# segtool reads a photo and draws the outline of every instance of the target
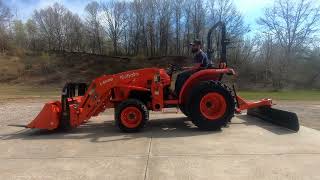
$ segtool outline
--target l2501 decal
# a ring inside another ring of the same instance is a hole
[[[98,84],[100,84],[100,86],[101,86],[110,82],[113,81],[113,78],[109,78],[105,80],[104,80]]]

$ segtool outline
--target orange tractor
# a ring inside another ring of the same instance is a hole
[[[222,83],[222,79],[224,75],[235,76],[235,71],[231,68],[227,68],[226,53],[227,40],[224,23],[219,22],[211,28],[208,34],[208,54],[210,59],[212,53],[211,46],[211,33],[219,28],[220,39],[219,42],[221,46],[219,51],[220,57],[220,63],[219,67],[198,68],[186,81],[178,94],[172,92],[170,88],[173,73],[181,68],[172,64],[168,69],[150,68],[134,70],[112,75],[104,75],[93,80],[89,86],[84,83],[67,83],[62,91],[61,101],[55,101],[46,103],[39,115],[30,123],[25,127],[52,130],[60,128],[65,130],[77,127],[86,122],[93,116],[96,116],[108,108],[115,108],[115,125],[125,132],[136,132],[142,129],[146,124],[149,118],[149,111],[161,111],[165,108],[174,107],[179,107],[184,114],[191,119],[194,124],[201,129],[208,130],[218,129],[230,122],[235,113],[239,113],[244,110],[249,114],[290,129],[297,131],[299,130],[299,123],[295,113],[279,110],[271,108],[272,104],[272,99],[265,99],[255,102],[249,102],[237,95],[235,90]]]

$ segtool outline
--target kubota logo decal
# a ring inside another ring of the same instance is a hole
[[[121,75],[120,78],[121,79],[126,79],[135,77],[139,76],[139,73],[133,72],[133,73]]]

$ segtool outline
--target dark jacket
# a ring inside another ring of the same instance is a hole
[[[204,53],[201,49],[200,52],[198,52],[194,57],[194,61],[192,62],[196,63],[200,63],[201,65],[201,67],[209,67],[207,66],[211,65],[211,63],[208,58],[206,54],[207,53]]]

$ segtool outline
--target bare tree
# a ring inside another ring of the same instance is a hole
[[[249,28],[248,25],[245,24],[243,19],[243,15],[238,11],[233,2],[233,0],[209,0],[208,3],[208,20],[207,18],[208,25],[212,25],[219,21],[223,21],[226,24],[229,35],[233,38],[241,38],[244,34],[248,32]]]
[[[14,40],[15,46],[21,49],[22,49],[26,48],[27,44],[26,34],[25,27],[21,20],[16,20],[13,22],[13,26]]]
[[[267,8],[264,13],[264,16],[259,19],[258,22],[261,26],[265,33],[269,33],[276,41],[273,45],[275,46],[279,45],[282,53],[272,53],[275,57],[276,63],[277,68],[273,69],[272,75],[277,88],[282,88],[286,82],[288,82],[291,77],[289,77],[289,73],[290,69],[294,67],[302,53],[305,47],[307,47],[310,41],[314,34],[320,30],[319,26],[320,20],[320,6],[316,4],[313,0],[301,0],[297,1],[289,0],[276,0],[273,7]]]
[[[47,45],[47,50],[64,51],[80,51],[82,48],[81,42],[82,37],[83,25],[79,16],[74,14],[63,6],[59,4],[55,3],[55,4],[44,9],[39,10],[35,10],[33,19],[37,26],[41,37],[41,39],[45,40]]]
[[[261,40],[259,46],[260,55],[259,59],[261,62],[261,63],[263,66],[262,73],[263,71],[263,80],[266,82],[270,81],[272,76],[274,60],[274,55],[276,46],[275,45],[273,37],[269,34],[267,33],[264,35],[265,36],[259,39]]]
[[[292,52],[298,49],[303,45],[309,41],[313,34],[320,31],[319,22],[320,24],[320,6],[312,0],[301,0],[297,1],[291,0],[276,0],[273,7],[266,9],[264,13],[264,17],[260,18],[258,22],[265,30],[271,32],[276,38],[280,44],[284,49],[287,56],[290,56]]]
[[[207,12],[206,11],[205,5],[203,0],[192,0],[192,7],[193,5],[191,12],[191,19],[193,27],[193,31],[194,39],[203,39],[204,32],[203,32],[205,28],[205,21]]]
[[[47,7],[49,8],[39,10],[35,10],[34,15],[34,20],[37,24],[37,26],[38,26],[42,36],[46,39],[48,46],[48,50],[62,50],[63,48],[63,26],[62,22],[64,14],[66,10],[64,7],[56,3],[51,7]]]
[[[11,19],[12,15],[9,8],[0,0],[0,47],[2,52],[3,52],[7,49],[8,49],[9,44],[8,43],[8,39],[9,39],[7,31],[8,26]]]
[[[2,1],[2,0],[0,2],[0,24],[5,24],[3,23],[9,22],[12,16],[12,15],[9,8],[6,6],[5,5]]]
[[[183,43],[185,44],[189,44],[193,38],[192,36],[191,38],[192,32],[192,21],[191,23],[192,15],[193,5],[191,1],[187,1],[182,5],[184,6],[183,11],[183,12],[185,19],[184,28],[183,39]],[[188,45],[186,49],[185,47],[187,46],[183,46],[183,54],[190,54],[189,47]]]
[[[35,21],[31,19],[29,19],[26,23],[26,31],[27,35],[28,47],[30,50],[37,50],[39,46],[37,45],[39,44],[38,29]]]
[[[320,78],[320,47],[315,47],[311,52],[310,56],[306,59],[306,63],[303,64],[307,67],[303,68],[300,68],[300,74],[304,74],[304,78],[300,78],[303,80],[303,86],[306,87],[316,87],[320,88],[320,82],[319,84]],[[309,71],[305,71],[306,68]]]
[[[146,40],[147,42],[147,47],[149,47],[147,51],[147,55],[149,55],[154,56],[156,53],[156,49],[157,39],[156,35],[157,23],[156,21],[157,11],[156,1],[154,0],[150,0],[145,2],[145,10],[146,14],[145,15],[146,17],[145,30],[147,34]]]
[[[106,24],[106,30],[108,37],[112,40],[114,52],[115,55],[118,55],[119,51],[119,44],[123,34],[126,26],[127,26],[127,6],[126,2],[115,1],[111,1],[111,2],[103,4],[102,6],[104,11],[104,15]]]
[[[181,28],[182,24],[183,12],[182,8],[185,0],[175,0],[173,3],[174,18],[175,24],[175,36],[176,42],[175,46],[176,54],[179,55],[181,54]]]
[[[170,34],[169,35],[170,28],[171,12],[170,1],[168,0],[157,0],[156,5],[156,6],[158,10],[158,22],[159,42],[159,54],[163,55],[167,55],[168,53],[169,48],[168,46],[169,41],[168,41]]]
[[[87,39],[89,46],[91,52],[93,53],[97,53],[97,52],[101,54],[103,53],[103,45],[102,28],[99,17],[100,7],[100,5],[95,1],[94,1],[90,3],[85,7],[85,10],[87,14],[85,19],[86,21],[86,28],[88,37]]]
[[[129,31],[129,42],[130,46],[133,50],[132,54],[135,55],[143,53],[143,54],[147,54],[147,43],[146,28],[145,23],[146,25],[146,17],[144,12],[145,6],[145,0],[134,0],[130,5],[130,10],[129,14],[130,22],[132,23],[128,23]]]
[[[78,15],[73,14],[69,11],[65,14],[64,19],[64,24],[66,24],[66,26],[64,26],[64,32],[65,36],[64,43],[65,43],[64,50],[70,51],[72,52],[79,51],[77,52],[82,51],[83,47],[82,43],[84,38],[83,35],[84,27],[80,18]]]

